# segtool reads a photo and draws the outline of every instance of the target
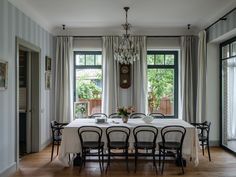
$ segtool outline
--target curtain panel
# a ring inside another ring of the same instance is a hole
[[[118,44],[118,37],[108,36],[107,37],[103,37],[103,47],[102,51],[103,57],[102,67],[103,77],[103,83],[102,104],[102,112],[107,114],[108,116],[112,113],[117,112],[117,108],[119,104],[120,93],[119,86],[119,64],[114,58],[114,52],[115,48]]]
[[[72,119],[73,113],[73,87],[72,83],[73,79],[73,60],[72,56],[73,56],[72,48],[73,42],[73,38],[71,37],[57,37],[56,40],[56,53],[55,74],[55,120],[56,120],[60,122],[70,122],[73,118]]]
[[[147,114],[148,110],[148,101],[147,86],[148,88],[147,79],[147,54],[146,37],[144,36],[136,36],[132,38],[132,40],[135,46],[138,50],[138,57],[139,59],[133,63],[132,68],[132,77],[131,94],[131,99],[132,107],[133,105],[136,109],[136,112],[139,112]]]
[[[196,46],[197,38],[194,36],[182,36],[181,39],[181,50],[180,71],[180,77],[179,82],[180,80],[180,99],[181,107],[180,114],[182,117],[182,119],[188,122],[196,122],[196,101],[197,71],[197,44]]]
[[[196,121],[199,122],[204,122],[206,119],[206,75],[207,61],[206,52],[207,48],[206,43],[206,33],[204,30],[200,32],[198,36],[199,37],[198,44],[198,52],[197,77],[197,93],[196,117]]]

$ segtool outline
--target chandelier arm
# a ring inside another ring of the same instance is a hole
[[[138,51],[133,42],[130,38],[130,34],[129,36],[128,31],[129,30],[131,26],[128,22],[128,13],[129,7],[124,7],[124,9],[126,13],[126,20],[125,24],[122,25],[125,31],[125,33],[121,39],[118,46],[115,48],[115,52],[114,57],[119,63],[124,64],[134,64],[132,63],[139,59],[138,56]]]

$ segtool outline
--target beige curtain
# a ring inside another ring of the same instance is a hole
[[[196,122],[202,122],[206,120],[206,80],[206,69],[207,65],[206,54],[206,33],[205,31],[201,31],[198,36],[199,37],[198,44],[198,52],[197,77],[197,93],[196,118]]]
[[[139,112],[147,114],[148,110],[148,106],[147,85],[147,56],[146,37],[144,36],[136,36],[132,38],[132,39],[136,48],[137,48],[139,53],[138,54],[139,60],[135,61],[133,65],[132,66],[132,76],[131,95],[131,99],[132,107],[133,105],[136,109],[136,112]]]
[[[55,79],[55,120],[59,121],[60,122],[70,122],[73,118],[72,119],[73,113],[72,93],[73,85],[72,87],[73,75],[73,71],[72,44],[73,40],[72,37],[57,37],[56,40],[56,48]]]
[[[107,114],[108,116],[112,113],[117,112],[116,110],[119,104],[120,93],[119,84],[119,64],[114,58],[114,47],[117,46],[118,42],[118,37],[109,36],[107,37],[103,37],[103,47],[102,51],[103,59],[102,67],[103,77],[103,83],[102,104],[102,112]]]
[[[197,54],[197,46],[196,44],[197,40],[195,36],[182,36],[181,39],[181,49],[180,70],[180,104],[181,102],[180,108],[182,119],[188,122],[196,122],[196,113],[195,115],[196,109],[196,86],[197,82],[196,73],[196,68],[197,62],[196,64]]]

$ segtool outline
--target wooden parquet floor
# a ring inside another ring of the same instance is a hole
[[[155,176],[160,176],[171,177],[180,176],[181,169],[175,165],[174,161],[169,161],[165,163],[165,167],[163,176],[159,171],[157,175],[152,165],[152,161],[142,160],[138,160],[138,166],[137,171],[138,172],[134,173],[134,160],[130,159],[129,164],[130,171],[131,172],[127,173],[125,164],[123,160],[115,160],[111,162],[111,166],[106,175],[105,173],[101,174],[98,162],[95,161],[87,162],[85,167],[79,174],[79,167],[64,167],[56,157],[50,162],[51,147],[47,147],[46,149],[39,153],[31,154],[24,157],[22,159],[20,162],[20,167],[18,171],[10,177],[73,177],[77,176],[86,177],[96,177],[100,176],[109,177],[141,177],[146,176],[150,177]],[[229,153],[218,147],[213,147],[215,148],[211,148],[212,162],[209,163],[207,153],[204,157],[199,151],[199,165],[196,167],[187,160],[187,167],[185,167],[185,174],[181,176],[190,177],[236,177],[236,157]]]

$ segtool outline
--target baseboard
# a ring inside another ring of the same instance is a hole
[[[220,146],[220,142],[217,140],[213,140],[209,142],[210,146]]]
[[[52,142],[51,138],[49,139],[44,143],[41,145],[40,150],[40,151],[47,147],[50,143],[51,145],[51,140]]]
[[[15,162],[7,168],[1,172],[0,173],[0,177],[8,177],[14,173],[15,173],[17,169],[16,168],[16,163]]]

